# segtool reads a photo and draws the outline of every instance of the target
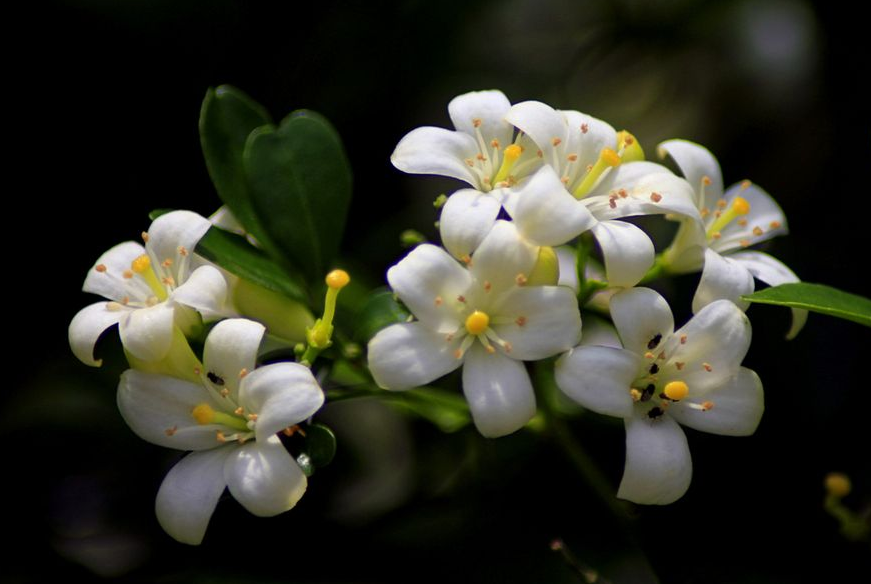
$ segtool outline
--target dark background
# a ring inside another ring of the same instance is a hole
[[[165,206],[210,213],[218,206],[199,148],[196,117],[207,87],[227,82],[245,90],[279,118],[295,108],[312,108],[326,115],[341,133],[355,174],[355,194],[343,250],[369,266],[373,283],[402,253],[397,234],[410,226],[434,236],[432,198],[458,185],[437,179],[404,176],[390,166],[389,155],[398,140],[416,125],[449,126],[446,104],[455,94],[500,87],[513,102],[537,98],[559,108],[581,110],[633,131],[652,158],[656,142],[677,136],[702,142],[718,156],[727,185],[748,177],[774,195],[787,213],[792,234],[767,248],[805,279],[867,295],[867,233],[869,126],[866,95],[857,86],[869,73],[866,22],[829,2],[773,1],[669,2],[536,0],[295,3],[218,0],[70,0],[35,3],[7,20],[5,95],[12,160],[7,167],[7,342],[13,345],[11,375],[0,395],[0,436],[5,446],[2,487],[4,532],[13,543],[0,551],[2,582],[43,582],[52,577],[131,582],[583,582],[549,543],[560,536],[579,561],[600,570],[613,582],[861,582],[871,573],[870,547],[846,541],[822,508],[822,479],[831,469],[850,473],[856,489],[846,502],[856,510],[871,505],[868,387],[869,330],[814,314],[797,340],[786,343],[787,310],[753,307],[754,343],[744,364],[758,371],[766,387],[767,410],[756,436],[739,440],[688,431],[696,473],[689,493],[672,507],[632,509],[633,519],[621,527],[552,442],[527,432],[491,442],[469,430],[447,436],[374,403],[344,404],[325,413],[339,435],[339,458],[312,478],[307,495],[293,511],[273,519],[254,519],[230,498],[219,505],[202,547],[181,546],[162,533],[152,514],[155,491],[177,455],[140,441],[125,427],[114,406],[114,390],[123,361],[109,342],[104,369],[91,371],[70,356],[64,332],[75,311],[94,300],[79,291],[86,271],[103,250],[148,228],[147,211]],[[589,413],[571,427],[615,488],[622,470],[623,432],[619,424]],[[676,313],[686,315],[696,278],[686,276],[671,295]]]

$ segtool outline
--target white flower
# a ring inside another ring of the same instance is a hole
[[[225,304],[227,289],[226,281],[219,270],[203,261],[193,255],[193,249],[211,225],[207,219],[188,211],[175,211],[158,217],[144,235],[145,246],[129,241],[115,246],[101,256],[86,277],[82,290],[108,298],[110,302],[98,302],[85,307],[74,317],[69,326],[69,340],[73,353],[84,363],[96,367],[102,363],[93,356],[94,347],[101,334],[114,324],[118,324],[120,337],[125,349],[135,357],[147,361],[156,361],[165,356],[170,347],[174,324],[185,329],[198,320],[190,309],[194,309],[207,319],[228,314]]]
[[[673,273],[693,272],[704,268],[693,303],[694,312],[716,299],[729,299],[745,310],[749,304],[739,298],[754,291],[754,277],[771,286],[801,281],[786,265],[769,255],[756,251],[743,251],[748,247],[788,232],[785,215],[773,198],[763,190],[746,180],[724,191],[721,170],[715,157],[703,146],[684,140],[669,140],[659,145],[660,156],[669,155],[676,163],[695,190],[695,203],[702,217],[702,223],[685,221],[681,224],[674,241],[663,254],[666,268]],[[807,310],[792,309],[793,321],[787,338],[794,338],[806,322]]]
[[[477,428],[484,435],[490,437],[502,436],[520,428],[535,415],[535,399],[531,383],[522,361],[542,359],[568,349],[576,343],[580,333],[581,321],[574,292],[568,287],[526,285],[537,259],[539,249],[523,240],[512,223],[498,220],[465,268],[441,248],[427,244],[421,245],[388,271],[387,278],[394,291],[418,319],[414,322],[395,324],[380,331],[369,343],[369,364],[375,381],[384,389],[403,390],[425,384],[463,366],[463,389]]]
[[[703,308],[682,328],[674,332],[673,314],[664,298],[648,288],[634,288],[614,294],[610,302],[612,316],[623,346],[595,346],[582,344],[560,358],[556,365],[556,381],[563,392],[583,406],[599,413],[624,418],[626,430],[626,463],[617,497],[645,504],[668,504],[680,498],[689,486],[693,468],[685,435],[678,423],[699,430],[717,434],[739,436],[753,434],[764,409],[762,386],[756,373],[740,365],[750,345],[751,331],[748,319],[738,307],[726,300],[716,301]]]
[[[505,118],[536,143],[546,165],[524,184],[506,193],[504,205],[525,238],[538,245],[560,245],[590,228],[602,251],[609,283],[613,286],[632,286],[641,279],[654,262],[655,250],[648,236],[636,226],[616,219],[637,215],[674,213],[700,221],[690,185],[660,165],[642,161],[643,154],[632,136],[624,132],[618,133],[607,123],[576,111],[558,111],[540,102],[529,101],[514,105]]]
[[[156,512],[161,526],[178,541],[195,545],[201,542],[210,518],[225,487],[250,512],[259,516],[272,516],[291,509],[303,495],[307,483],[305,475],[275,434],[296,425],[313,415],[324,404],[323,392],[308,369],[296,363],[277,363],[254,369],[257,351],[265,329],[258,323],[243,319],[228,319],[217,324],[206,339],[204,353],[204,369],[199,371],[200,383],[130,369],[122,375],[118,390],[118,403],[122,416],[135,433],[147,441],[170,448],[193,451],[174,466],[164,480],[157,495]]]

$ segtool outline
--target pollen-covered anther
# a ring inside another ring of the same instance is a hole
[[[468,159],[465,159],[465,163],[470,167],[474,167],[474,160],[470,158],[466,158]]]
[[[230,390],[227,388],[223,388],[220,392],[221,397],[225,398],[229,396]]]
[[[286,428],[282,431],[283,435],[290,437],[297,433],[304,437],[306,436],[306,432],[298,425],[294,425]]]
[[[781,223],[778,221],[772,221],[769,225],[770,228],[773,229],[777,229],[781,227]]]
[[[748,221],[747,220],[742,218],[743,219],[739,219],[737,222],[741,227],[745,227],[748,225]]]
[[[156,296],[150,296],[146,301],[146,305],[149,307],[157,305],[160,301],[159,300]]]
[[[654,359],[655,357],[655,355],[651,352],[649,351],[644,354],[644,358],[647,359]]]
[[[712,183],[712,179],[708,176],[706,175],[702,177],[702,184],[705,186],[710,186]]]
[[[179,246],[177,249],[177,253],[181,256],[183,256],[183,257],[188,255],[188,250],[183,246]]]
[[[749,180],[745,180],[741,182],[740,186],[741,190],[745,190],[749,188],[752,184],[753,183]]]
[[[556,137],[555,136],[552,140],[552,145],[555,147],[559,145],[562,141],[560,138]]]
[[[464,353],[461,349],[456,349],[453,353],[454,358],[458,360],[462,358]]]
[[[122,277],[126,279],[129,279],[133,278],[134,274],[135,273],[131,270],[124,270],[122,273]]]
[[[258,418],[258,414],[254,413],[250,413],[252,414],[248,414],[247,417],[249,421],[256,421]]]
[[[488,354],[493,354],[497,351],[496,350],[493,346],[488,344],[488,345],[485,346],[485,349]]]
[[[485,161],[486,159],[486,157],[481,153],[480,153],[476,155],[477,160],[481,161]]]
[[[628,193],[625,188],[621,188],[618,192],[619,196],[622,198],[626,198],[628,197]]]
[[[581,132],[585,134],[588,133],[589,129],[589,125],[587,123],[583,123],[580,127]]]
[[[694,403],[688,403],[687,406],[693,409],[701,411],[708,411],[714,408],[714,402],[710,401],[705,401],[700,404]]]
[[[675,368],[676,366],[677,370],[681,370],[684,368],[685,364],[684,362],[675,362]]]
[[[242,416],[244,413],[244,408],[240,406],[241,407],[237,407],[234,411],[234,414],[238,416]]]
[[[466,298],[462,295],[460,295],[457,297],[457,301],[461,303],[466,303]]]
[[[434,305],[437,307],[441,306],[443,303],[443,299],[439,294],[434,300]]]
[[[700,214],[702,218],[703,218],[707,217],[710,213],[710,210],[706,208],[703,207],[700,211]]]
[[[528,283],[528,279],[526,275],[520,273],[515,277],[515,281],[518,286],[524,286]]]
[[[712,237],[715,239],[719,239],[723,236],[722,235],[719,231],[715,231],[717,232],[712,233],[711,237]]]
[[[684,381],[671,381],[664,386],[663,393],[665,397],[672,401],[679,401],[686,398],[689,393],[689,387]]]
[[[721,210],[725,209],[728,205],[728,203],[725,199],[721,198],[716,203],[717,208]]]
[[[125,296],[120,300],[121,304],[125,305],[125,306],[129,304],[130,300],[131,299],[127,296]]]
[[[686,334],[682,334],[680,338],[680,344],[686,344],[688,338]]]
[[[247,376],[249,372],[247,368],[242,368],[237,376],[241,379]]]
[[[498,139],[493,139],[490,144],[491,146],[492,147],[497,149],[500,148],[500,143]]]
[[[742,247],[748,247],[752,244],[751,243],[749,240],[745,239],[742,239],[740,240],[739,241],[739,245]]]
[[[170,437],[174,436],[178,430],[178,426],[177,425],[172,427],[165,430],[165,434]]]
[[[489,326],[490,320],[489,316],[486,313],[476,310],[467,317],[465,323],[465,327],[468,333],[472,335],[480,335],[484,333]]]
[[[755,236],[759,236],[763,235],[764,232],[762,228],[758,226],[755,226],[752,231]]]
[[[161,265],[166,268],[171,267],[173,263],[173,260],[169,258],[166,258],[162,263]]]
[[[706,362],[702,364],[703,369],[707,372],[712,372],[713,370],[712,366],[708,363]]]
[[[525,325],[528,319],[524,316],[519,316],[515,321],[516,324],[521,327]]]
[[[641,391],[635,388],[631,388],[630,391],[630,395],[633,401],[633,402],[637,402],[641,400],[642,395]]]
[[[472,259],[470,255],[466,254],[459,259],[463,262],[468,265],[471,265]]]
[[[573,162],[577,161],[578,157],[578,155],[574,153],[567,155],[567,157],[566,157],[569,162]]]
[[[131,262],[131,269],[136,273],[142,273],[149,268],[151,264],[149,256],[145,254],[139,256]]]
[[[147,243],[149,240],[150,235],[146,232],[145,231],[141,232],[141,237],[143,241]]]
[[[454,338],[454,333],[448,333],[445,337],[445,341],[447,342],[451,342]]]
[[[227,442],[227,438],[226,437],[222,431],[218,430],[217,432],[216,430],[216,440],[221,443],[223,443]]]
[[[659,203],[662,199],[662,195],[658,194],[660,193],[653,192],[652,194],[651,192],[650,199],[655,203]]]
[[[106,303],[106,309],[111,312],[116,312],[123,309],[123,305],[117,302],[111,301]]]
[[[103,273],[107,271],[107,267],[103,264],[99,264],[95,266],[95,270],[98,272]]]
[[[483,286],[483,288],[485,292],[489,292],[492,288],[492,286],[491,282],[487,281],[484,281]]]
[[[473,118],[472,121],[473,127],[478,128],[482,125],[482,120],[479,118]]]
[[[175,284],[175,279],[170,276],[168,276],[161,279],[162,283],[166,284],[171,286]]]
[[[536,155],[538,158],[542,158],[543,156],[543,151],[539,149],[538,151],[537,149]]]

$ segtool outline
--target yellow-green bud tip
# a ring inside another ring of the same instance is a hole
[[[828,494],[835,497],[840,498],[847,496],[851,491],[852,487],[851,482],[848,476],[842,473],[832,472],[825,477],[824,485]]]
[[[469,334],[476,335],[482,334],[488,328],[490,319],[486,313],[479,311],[475,311],[468,316],[465,323],[465,327]]]
[[[148,255],[144,254],[138,257],[131,262],[131,269],[135,272],[140,274],[147,270],[150,266],[150,259]]]
[[[673,401],[678,401],[686,398],[689,392],[689,389],[686,383],[682,381],[672,381],[665,385],[663,392],[667,398]]]
[[[750,211],[750,203],[743,197],[738,196],[733,199],[732,204],[732,208],[737,215],[747,215]]]
[[[337,290],[343,288],[350,282],[350,276],[344,270],[338,269],[330,272],[325,279],[326,283],[329,288]]]
[[[205,403],[201,403],[194,407],[190,414],[199,425],[206,425],[212,423],[215,418],[215,412],[212,407]]]

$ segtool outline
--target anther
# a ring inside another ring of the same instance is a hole
[[[174,436],[178,430],[178,426],[174,426],[165,430],[165,434],[170,437]]]
[[[683,362],[675,362],[675,365],[678,371],[683,370],[685,363]]]
[[[482,120],[479,118],[473,118],[472,121],[473,127],[478,128],[482,125]]]
[[[460,295],[457,297],[457,301],[461,303],[466,303],[466,298],[462,295]]]
[[[442,305],[443,303],[443,298],[440,296],[436,296],[436,297],[434,300],[434,305],[437,307]]]
[[[453,354],[454,358],[458,360],[462,358],[463,356],[463,351],[459,349],[456,349]]]
[[[248,374],[248,369],[246,368],[242,368],[239,373],[238,375],[240,379],[241,379],[247,376]]]
[[[680,344],[686,344],[687,340],[687,336],[686,334],[682,334],[680,338]]]
[[[478,153],[476,157],[478,161],[485,161],[486,159],[486,158],[482,153]]]
[[[655,355],[651,352],[649,351],[644,354],[644,358],[647,359],[654,359],[655,357]]]
[[[127,296],[124,296],[121,300],[121,304],[125,305],[125,306],[129,304],[130,300],[131,299]]]
[[[749,188],[752,184],[750,180],[746,180],[742,181],[740,186],[741,190],[745,190]]]
[[[706,362],[702,364],[703,369],[707,372],[712,372],[713,368],[712,367],[709,363]]]
[[[647,413],[648,418],[652,420],[660,417],[664,414],[664,410],[659,407],[652,407]]]
[[[460,259],[464,264],[470,265],[472,261],[471,256],[467,254],[464,254]]]
[[[492,147],[497,149],[500,148],[500,142],[497,140],[499,139],[493,139],[490,144],[491,146]]]
[[[521,273],[515,277],[515,281],[518,286],[524,286],[527,284],[528,280],[527,276]]]
[[[123,278],[128,279],[129,279],[133,278],[134,274],[132,270],[124,270],[122,273]]]
[[[621,188],[618,192],[619,196],[622,198],[626,198],[628,197],[628,193],[625,188]]]
[[[541,149],[537,150],[536,155],[538,158],[542,158],[543,157],[543,153]]]
[[[218,430],[217,432],[216,430],[216,439],[219,443],[223,443],[227,442],[227,439],[222,431]]]
[[[107,271],[107,267],[103,264],[99,264],[95,266],[95,270],[98,272],[103,273]]]
[[[474,160],[470,158],[466,158],[468,159],[465,159],[465,163],[470,167],[474,167]]]
[[[641,395],[641,401],[645,402],[650,400],[653,395],[655,391],[655,385],[651,383],[647,385]]]
[[[726,200],[722,198],[716,202],[716,204],[717,208],[721,209],[721,210],[726,208],[728,204]]]
[[[219,386],[223,386],[225,382],[223,378],[214,373],[210,371],[207,375],[208,380],[214,384]]]
[[[495,348],[491,345],[487,345],[485,349],[488,354],[493,354],[496,352]]]
[[[141,231],[141,237],[143,241],[147,243],[149,240],[149,235],[147,232],[143,231],[142,233]]]
[[[702,177],[702,182],[704,186],[709,186],[713,183],[712,182],[711,178],[706,175]]]
[[[689,393],[689,389],[686,383],[682,381],[672,381],[664,386],[663,393],[667,399],[674,401],[679,401],[687,397]]]
[[[515,321],[516,324],[521,327],[525,325],[528,319],[524,316],[519,316]]]
[[[161,279],[162,283],[166,284],[171,286],[175,284],[175,279],[170,276],[168,276]]]
[[[770,226],[771,229],[777,229],[781,227],[781,223],[778,221],[772,221],[769,226]]]
[[[491,290],[492,286],[492,284],[488,281],[484,281],[483,286],[483,288],[485,292],[489,292]]]
[[[742,239],[740,240],[739,241],[739,245],[742,247],[748,247],[752,244],[751,243],[749,240],[745,239]]]
[[[247,417],[249,421],[256,421],[258,418],[258,414],[254,413],[252,413],[247,415]]]
[[[173,260],[169,258],[166,258],[162,263],[161,265],[166,268],[172,266],[173,262]]]
[[[702,218],[703,218],[707,217],[710,213],[710,210],[705,207],[704,207],[700,210],[700,214]]]
[[[662,197],[659,193],[654,192],[650,194],[650,199],[655,203],[657,203],[661,201]]]
[[[736,222],[742,227],[746,227],[748,223],[748,221],[747,220],[742,218],[743,219],[740,219]]]
[[[230,390],[227,388],[223,388],[220,393],[221,397],[225,398],[229,396]]]
[[[290,437],[297,433],[304,437],[306,436],[306,432],[298,425],[294,425],[286,428],[282,431],[286,436]]]
[[[659,372],[659,367],[658,365],[654,363],[650,368],[649,371],[650,374],[655,375]]]
[[[177,253],[181,256],[183,256],[183,257],[188,255],[188,250],[183,246],[179,246],[177,249]]]
[[[555,136],[552,140],[552,145],[555,147],[559,145],[562,141],[560,138],[556,137]]]
[[[234,414],[238,416],[242,416],[244,413],[244,408],[240,406],[241,407],[237,407],[234,411]]]
[[[719,239],[723,236],[722,235],[719,231],[716,231],[712,233],[711,236],[713,239]]]
[[[142,273],[150,267],[150,259],[148,255],[144,254],[138,257],[131,262],[131,269],[136,273]]]
[[[589,125],[587,123],[583,123],[580,127],[581,132],[584,134],[588,133],[589,129]]]
[[[640,401],[642,393],[638,389],[634,388],[631,388],[630,391],[630,395],[634,403]]]
[[[571,154],[570,154],[566,157],[569,162],[573,162],[577,161],[578,157],[578,155],[573,153]]]
[[[106,303],[106,308],[108,311],[115,312],[123,309],[123,305],[117,302],[111,301]]]
[[[611,209],[615,209],[617,205],[616,204],[616,199],[610,199],[609,202],[609,206]]]

